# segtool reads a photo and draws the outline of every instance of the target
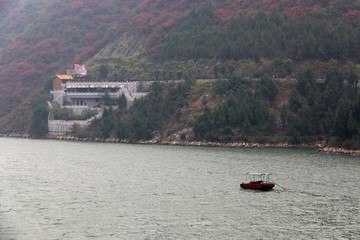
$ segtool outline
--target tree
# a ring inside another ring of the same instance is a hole
[[[242,138],[245,140],[243,141],[247,141],[249,140],[250,132],[250,126],[251,128],[248,116],[246,114],[245,119],[243,123],[241,131],[242,135]]]
[[[113,104],[113,100],[110,95],[108,91],[105,91],[104,95],[102,97],[102,102],[104,105],[105,106],[111,106]]]
[[[198,118],[194,126],[194,130],[195,138],[200,140],[202,139],[206,139],[208,135],[209,132],[213,129],[213,125],[211,119],[211,111],[207,108],[205,108],[205,110],[203,114]]]
[[[117,103],[119,110],[122,111],[126,109],[127,107],[127,100],[123,92],[122,95],[118,98]]]
[[[282,128],[286,128],[287,127],[288,119],[288,114],[287,110],[286,105],[282,105],[280,114],[281,126]]]
[[[332,70],[328,71],[325,79],[324,101],[326,108],[330,108],[331,110],[336,111],[337,104],[338,104],[343,94],[344,79],[340,71],[336,69],[330,69]]]
[[[303,96],[308,96],[312,93],[310,92],[316,91],[316,86],[317,88],[316,81],[313,71],[309,70],[311,69],[307,69],[302,71],[298,74],[297,81],[297,91]]]
[[[101,65],[99,68],[99,72],[100,78],[105,79],[109,76],[108,75],[109,71],[107,66],[105,65]]]
[[[311,109],[307,104],[303,104],[299,110],[298,116],[299,115],[297,127],[299,132],[301,135],[302,136],[311,136],[312,133],[311,118],[312,120]]]
[[[354,104],[347,100],[343,100],[339,105],[336,112],[333,128],[333,134],[341,140],[349,140],[356,136],[358,132],[358,124],[353,113],[354,111]]]
[[[272,79],[269,76],[265,75],[266,76],[262,76],[259,81],[258,86],[257,92],[265,99],[271,102],[272,102],[276,99],[278,92],[277,86],[276,85]]]
[[[357,96],[358,90],[358,86],[359,78],[355,71],[355,69],[354,64],[350,62],[348,64],[344,74],[345,84],[344,89],[345,87],[345,96],[350,99],[355,99]]]
[[[101,120],[100,129],[101,127],[101,132],[103,137],[108,138],[111,136],[112,131],[114,127],[114,125],[113,112],[111,106],[109,109],[105,108],[104,108]]]
[[[48,133],[48,122],[47,122],[49,110],[48,111],[48,106],[43,96],[41,96],[37,98],[31,103],[32,115],[31,113],[30,129],[30,133],[32,137],[39,138],[46,136]]]
[[[297,112],[298,110],[301,106],[302,105],[297,95],[296,91],[292,91],[289,101],[289,107],[292,112]]]

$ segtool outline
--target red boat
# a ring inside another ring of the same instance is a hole
[[[247,173],[247,175],[250,179],[250,182],[246,183],[242,183],[240,184],[241,188],[246,189],[257,190],[268,191],[272,189],[275,185],[275,183],[271,181],[270,180],[270,173]]]

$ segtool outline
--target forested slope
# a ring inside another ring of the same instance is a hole
[[[154,92],[139,103],[135,103],[131,113],[124,111],[105,112],[108,124],[95,125],[86,133],[104,137],[113,136],[138,140],[158,136],[163,137],[184,128],[188,131],[181,136],[200,140],[223,141],[265,141],[275,135],[280,141],[305,142],[325,140],[330,144],[342,144],[353,147],[357,145],[359,126],[357,85],[359,72],[360,40],[360,1],[326,0],[322,1],[310,0],[234,0],[230,1],[206,0],[193,1],[189,0],[174,1],[156,0],[110,0],[98,1],[63,0],[55,1],[1,0],[0,5],[0,32],[3,37],[0,42],[0,131],[5,132],[31,132],[34,120],[34,112],[41,111],[37,106],[39,101],[32,101],[43,91],[48,92],[53,75],[77,63],[86,63],[90,71],[89,78],[153,80],[186,80],[181,86],[155,85]],[[214,79],[204,84],[210,89],[198,92],[200,83],[194,79]],[[277,79],[273,85],[273,78],[282,78],[280,86]],[[102,131],[100,126],[107,126],[107,130]]]
[[[167,141],[205,141],[225,143],[232,142],[311,144],[322,144],[347,148],[359,148],[360,115],[360,99],[356,84],[358,77],[350,66],[342,71],[334,68],[327,73],[325,81],[318,82],[314,77],[314,73],[310,70],[305,70],[299,73],[298,80],[290,79],[273,79],[265,75],[256,80],[233,75],[226,80],[186,80],[181,82],[155,83],[147,97],[136,101],[130,109],[126,110],[123,102],[116,108],[110,108],[105,111],[102,119],[96,121],[87,129],[83,130],[75,128],[74,132],[75,136],[87,138],[115,138],[127,141],[154,140]]]
[[[29,118],[29,112],[27,115],[28,104],[34,96],[41,91],[46,83],[52,80],[54,74],[70,67],[75,63],[79,63],[91,57],[105,46],[109,42],[119,36],[119,32],[127,27],[128,19],[126,9],[133,6],[136,1],[118,1],[112,0],[100,1],[77,1],[67,0],[63,1],[19,0],[17,1],[4,1],[1,14],[5,17],[1,20],[1,33],[7,41],[1,46],[0,71],[0,117],[5,128],[9,128],[18,131],[25,131],[26,127],[20,119]],[[19,120],[18,124],[8,126],[15,118]],[[23,110],[17,111],[18,107]]]

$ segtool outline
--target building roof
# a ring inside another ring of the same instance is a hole
[[[74,88],[123,88],[126,86],[136,86],[136,84],[127,82],[68,82],[66,83],[66,87],[67,89]]]
[[[61,80],[73,80],[73,79],[72,75],[64,74],[60,74],[56,75],[57,78]]]

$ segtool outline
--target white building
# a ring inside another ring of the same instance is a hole
[[[107,93],[112,99],[119,98],[123,93],[128,101],[128,105],[131,105],[134,99],[143,97],[148,93],[144,92],[137,92],[138,86],[139,83],[135,81],[131,82],[87,82],[74,78],[70,75],[57,75],[53,83],[53,88],[54,90],[50,92],[52,93],[54,102],[58,102],[62,106],[66,105],[68,107],[74,106],[75,107],[91,108],[95,107],[99,107],[103,98]]]
[[[62,107],[70,108],[75,112],[80,113],[86,109],[96,109],[98,113],[96,116],[84,121],[74,121],[56,120],[49,116],[48,122],[49,132],[50,135],[64,135],[70,133],[73,125],[76,124],[82,127],[86,127],[95,119],[101,117],[101,111],[100,107],[106,95],[113,99],[119,98],[123,93],[127,100],[128,106],[131,106],[133,102],[136,98],[140,98],[146,95],[148,92],[138,92],[138,84],[144,84],[135,81],[129,82],[87,82],[82,78],[75,78],[71,75],[67,74],[56,75],[56,77],[53,82],[53,89],[51,93],[53,97],[53,102],[57,102]],[[147,82],[147,86],[151,84],[151,82]]]

